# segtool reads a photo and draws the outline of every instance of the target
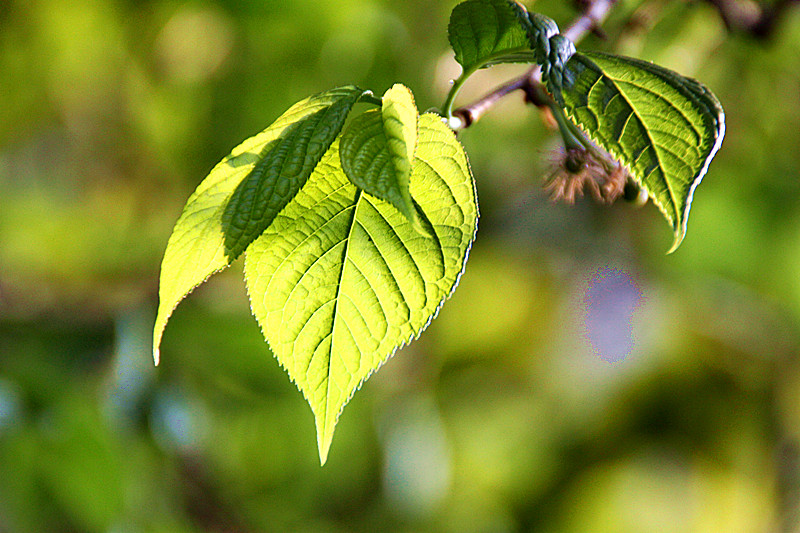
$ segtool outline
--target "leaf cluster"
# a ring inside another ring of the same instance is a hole
[[[264,131],[240,145],[212,170],[188,201],[168,243],[162,267],[160,301],[154,338],[154,356],[158,362],[160,338],[172,310],[191,290],[244,253],[245,278],[253,312],[279,362],[308,399],[316,418],[320,458],[324,463],[339,413],[360,384],[404,343],[420,334],[457,283],[477,228],[477,207],[473,179],[462,147],[436,114],[418,115],[411,91],[397,84],[377,100],[371,93],[352,86],[335,89],[298,102]],[[359,101],[374,106],[346,123],[348,115]]]
[[[189,199],[168,243],[161,269],[159,306],[152,349],[157,363],[161,338],[171,312],[194,288],[244,254],[245,278],[253,312],[274,354],[307,399],[315,416],[320,460],[325,462],[339,415],[354,391],[398,349],[421,333],[459,282],[477,227],[478,211],[474,182],[464,150],[451,129],[453,104],[462,85],[478,69],[509,62],[536,64],[548,95],[547,103],[559,125],[567,148],[589,159],[599,171],[618,176],[622,166],[662,211],[675,232],[674,250],[683,239],[693,194],[724,136],[724,115],[718,101],[702,84],[647,62],[607,54],[579,53],[552,20],[507,0],[467,0],[452,10],[448,39],[463,71],[446,98],[442,116],[431,113],[419,114],[410,89],[398,83],[378,98],[370,91],[353,86],[336,88],[299,101],[262,132],[242,143],[214,168]],[[353,113],[359,102],[371,106],[365,112]],[[581,168],[567,170],[586,179]]]

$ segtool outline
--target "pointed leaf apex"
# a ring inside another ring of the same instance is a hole
[[[160,346],[167,320],[168,320],[169,316],[167,316],[157,321],[155,327],[154,326],[152,351],[154,363],[155,366],[158,366],[160,361]]]
[[[692,79],[645,61],[596,52],[574,54],[566,64],[562,91],[563,105],[570,119],[583,128],[593,140],[627,167],[632,178],[644,189],[666,218],[674,232],[674,241],[668,253],[674,252],[680,245],[686,233],[688,218],[695,190],[704,176],[724,137],[724,113],[718,100],[705,86]]]
[[[414,166],[409,181],[409,193],[416,198],[414,205],[420,222],[435,238],[420,238],[403,212],[390,203],[365,193],[352,184],[342,168],[346,159],[359,170],[362,162],[356,157],[340,157],[340,146],[345,143],[345,132],[340,141],[334,142],[305,185],[274,222],[245,252],[245,277],[252,310],[274,354],[307,399],[314,416],[320,462],[325,465],[339,415],[357,389],[402,346],[417,337],[431,321],[460,278],[476,229],[478,212],[474,184],[464,149],[438,116],[428,114],[419,117],[419,135]],[[367,142],[376,130],[383,136],[379,110],[369,110],[366,119],[357,116],[351,124],[365,120]],[[382,159],[390,169],[388,149]],[[355,138],[353,147],[357,149],[360,139]],[[358,128],[354,134],[366,133]]]
[[[318,449],[320,461],[320,466],[324,466],[327,460],[332,440],[335,427],[335,423],[331,426],[330,424],[326,424],[324,409],[322,414],[314,413],[316,426]]]
[[[332,439],[332,434],[323,439],[321,435],[318,438],[318,446],[320,461],[320,466],[324,466],[326,464],[330,446]]]
[[[676,232],[674,241],[670,249],[668,250],[667,255],[674,253],[678,248],[682,242],[684,237],[684,236],[683,232],[679,231],[680,232]]]

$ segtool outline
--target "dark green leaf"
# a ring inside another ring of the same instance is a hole
[[[567,114],[596,142],[626,166],[634,179],[639,182],[672,225],[675,237],[670,252],[675,250],[683,240],[694,191],[707,171],[710,162],[721,145],[725,129],[723,109],[714,95],[699,82],[648,62],[602,53],[577,53],[569,60],[565,68],[562,94]]]
[[[283,129],[280,135],[262,148],[255,166],[243,181],[238,185],[226,207],[223,215],[226,254],[231,258],[236,257],[267,228],[277,214],[297,193],[331,144],[340,132],[351,109],[364,92],[356,87],[346,87],[330,91],[314,98],[320,103],[319,109],[309,113],[305,108],[302,117],[298,117]]]
[[[410,90],[398,83],[383,96],[381,110],[370,110],[353,120],[343,132],[340,147],[341,166],[351,182],[369,194],[391,203],[421,232],[426,233],[421,224],[409,191],[409,180],[412,169],[417,139],[417,127],[418,115]]]
[[[534,62],[534,56],[526,29],[529,25],[527,13],[517,2],[506,0],[468,0],[453,8],[448,29],[448,36],[457,60],[462,66],[465,72],[499,63],[520,62]]]

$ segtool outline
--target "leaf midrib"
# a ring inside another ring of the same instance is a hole
[[[659,147],[654,141],[650,132],[645,122],[639,114],[626,93],[620,86],[616,79],[613,78],[609,75],[598,65],[601,76],[607,78],[624,100],[642,126],[649,143],[653,147],[657,160],[657,166],[661,174],[661,180],[664,184],[669,192],[670,197],[675,214],[675,219],[672,224],[676,228],[680,226],[680,221],[683,216],[676,198],[676,194],[668,180],[665,178],[666,173],[662,163],[663,159],[661,155]],[[621,145],[620,140],[616,141]]]
[[[327,429],[331,403],[329,399],[331,388],[331,367],[335,342],[336,325],[338,321],[338,310],[340,299],[342,295],[343,279],[346,267],[349,261],[350,250],[355,223],[361,205],[361,201],[364,193],[360,188],[356,188],[356,195],[354,199],[355,209],[353,208],[344,248],[342,266],[340,270],[333,310],[333,318],[331,326],[331,341],[327,364],[327,373],[324,401],[325,402],[323,428],[323,435],[327,437]],[[344,326],[349,328],[345,321]]]

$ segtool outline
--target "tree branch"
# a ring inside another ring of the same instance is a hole
[[[586,33],[598,31],[600,26],[605,19],[610,10],[616,2],[616,0],[582,0],[578,3],[583,7],[583,13],[562,33],[568,38],[574,42],[581,40]]]
[[[766,5],[753,2],[742,2],[738,0],[706,0],[718,10],[723,21],[729,31],[743,31],[757,38],[765,39],[770,37],[774,32],[779,21],[785,14],[788,9],[794,5],[800,4],[799,0],[778,0],[771,4]]]
[[[541,100],[543,92],[541,86],[541,68],[537,65],[524,74],[496,88],[475,102],[458,108],[453,112],[453,116],[459,118],[461,123],[453,129],[464,129],[478,120],[501,99],[507,95],[517,90],[523,90],[526,94],[527,101],[542,108],[546,103]],[[582,12],[567,28],[562,34],[574,42],[579,42],[587,33],[599,31],[600,26],[617,0],[577,0]]]

